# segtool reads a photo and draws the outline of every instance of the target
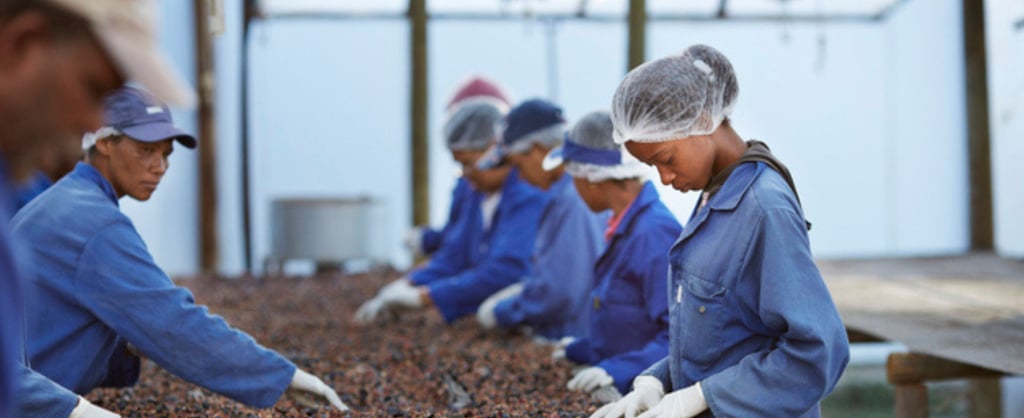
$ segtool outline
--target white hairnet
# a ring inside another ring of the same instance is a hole
[[[738,94],[738,86],[734,70],[727,58],[720,52],[708,46],[697,44],[689,47],[680,54],[666,57],[643,64],[628,73],[615,92],[612,102],[611,116],[614,126],[614,141],[620,144],[630,141],[643,142],[660,142],[697,135],[711,134],[733,110]]]
[[[87,150],[96,144],[99,140],[114,136],[118,136],[123,134],[118,129],[109,126],[105,126],[95,132],[85,133],[82,140],[82,150]]]
[[[617,152],[619,156],[617,164],[593,163],[575,159],[570,155],[565,155],[565,162],[566,172],[574,177],[583,178],[595,183],[607,180],[616,180],[646,177],[649,168],[623,149],[622,145],[615,143],[612,136],[613,126],[609,113],[604,111],[596,111],[583,116],[566,135],[567,141],[590,149]]]
[[[488,101],[474,101],[460,104],[448,119],[442,129],[449,149],[453,151],[478,150],[486,150],[497,138],[499,124],[504,114],[495,102]]]

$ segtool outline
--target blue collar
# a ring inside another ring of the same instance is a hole
[[[552,196],[557,196],[563,194],[566,188],[570,188],[573,187],[572,182],[572,177],[567,173],[563,172],[562,176],[552,184],[549,188],[548,192]],[[575,194],[575,190],[571,190],[572,193]]]
[[[563,160],[572,161],[603,166],[614,166],[622,163],[622,156],[620,150],[607,150],[589,147],[566,140],[563,145]],[[566,136],[568,139],[568,132]]]
[[[630,230],[635,219],[650,206],[655,202],[659,200],[659,196],[653,183],[649,180],[644,183],[640,192],[631,204],[630,204],[613,234],[613,237],[621,235],[626,233]]]
[[[79,162],[68,176],[79,178],[97,185],[112,202],[117,206],[119,206],[117,195],[109,181],[95,168],[87,163]]]
[[[762,162],[753,162],[751,163],[743,163],[736,167],[719,191],[712,196],[708,203],[709,207],[716,210],[730,210],[735,209],[742,197],[762,171],[768,166]]]

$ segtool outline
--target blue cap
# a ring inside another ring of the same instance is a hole
[[[504,129],[499,143],[494,146],[477,162],[477,167],[481,169],[489,169],[501,164],[514,147],[519,143],[538,139],[536,133],[547,133],[549,131],[561,139],[562,132],[556,129],[564,128],[565,120],[562,114],[562,109],[553,103],[543,99],[532,99],[523,102],[511,109],[504,121]]]
[[[174,125],[169,108],[152,95],[137,88],[126,86],[114,92],[105,99],[105,106],[104,110],[106,125],[114,128],[130,138],[143,142],[157,142],[173,138],[187,148],[195,148],[197,141],[194,136],[185,132]]]

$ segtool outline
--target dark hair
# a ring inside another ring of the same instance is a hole
[[[50,24],[50,29],[55,36],[62,39],[71,39],[88,35],[90,26],[88,21],[83,17],[73,12],[44,0],[1,0],[0,5],[0,25],[24,13],[33,12],[39,13],[46,17]]]

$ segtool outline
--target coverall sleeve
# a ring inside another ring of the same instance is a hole
[[[845,329],[822,278],[811,256],[803,217],[791,208],[767,209],[754,233],[742,269],[740,286],[752,286],[758,299],[750,309],[754,310],[767,328],[778,333],[778,341],[770,350],[749,354],[738,363],[704,380],[701,385],[710,410],[717,416],[800,416],[818,404],[835,386],[849,359],[849,347]]]
[[[597,250],[587,240],[593,232],[593,220],[587,211],[572,211],[561,208],[551,211],[541,222],[549,226],[539,229],[533,267],[530,275],[523,279],[524,289],[520,294],[501,301],[495,308],[495,316],[498,324],[506,328],[521,325],[544,325],[562,320],[565,311],[572,312],[578,298],[574,295],[589,294],[592,286],[594,265]]]
[[[639,349],[618,354],[601,361],[597,365],[608,372],[613,377],[616,387],[621,391],[629,388],[633,378],[654,363],[668,355],[669,345],[669,315],[667,303],[666,286],[668,275],[668,247],[662,240],[644,240],[631,251],[635,254],[662,254],[651,259],[644,259],[639,269],[643,282],[644,305],[647,311],[648,319],[661,325],[661,331]]]
[[[662,359],[654,363],[639,375],[650,376],[655,378],[662,382],[663,388],[665,393],[673,392],[673,386],[671,380],[670,360],[671,361],[670,356],[667,356]]]
[[[536,198],[531,198],[502,213],[502,219],[496,220],[491,233],[492,237],[487,255],[475,267],[463,271],[446,279],[433,282],[428,285],[431,298],[446,322],[450,323],[465,315],[472,314],[487,297],[508,286],[515,283],[529,272],[530,267],[529,262],[534,249],[537,227],[543,206],[538,203]]]
[[[49,417],[61,418],[68,417],[78,402],[79,396],[19,362],[15,370],[15,382],[16,388],[15,392],[13,418]]]
[[[135,345],[140,352],[174,374],[196,384],[251,406],[263,408],[273,405],[289,385],[296,368],[290,361],[256,343],[249,335],[229,326],[222,317],[210,314],[205,306],[197,305],[190,291],[175,285],[163,271],[156,266],[142,240],[128,221],[117,221],[104,228],[87,243],[80,259],[75,279],[75,287],[79,302],[126,340]]]

